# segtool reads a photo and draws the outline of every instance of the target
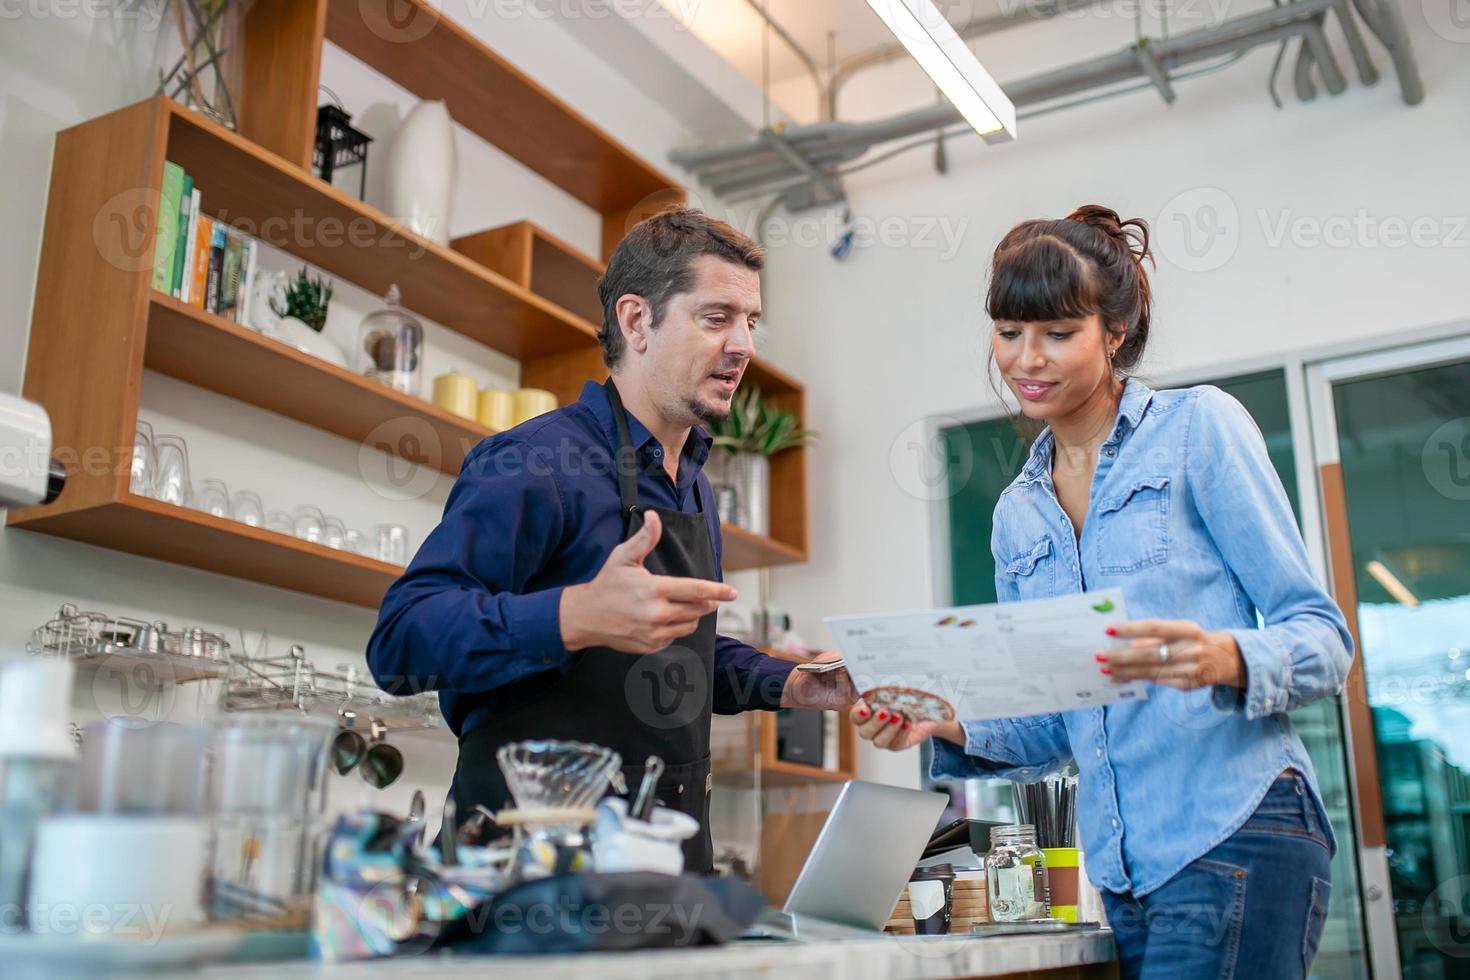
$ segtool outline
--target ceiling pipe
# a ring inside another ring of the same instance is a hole
[[[770,16],[763,3],[758,0],[745,0],[746,4],[755,12],[777,37],[785,43],[796,55],[811,76],[818,93],[818,103],[825,118],[831,118],[830,106],[831,100],[828,95],[829,84],[824,81],[815,61],[783,26]],[[769,98],[768,91],[764,97]]]
[[[1145,77],[1158,84],[1146,67],[1154,63],[1169,90],[1171,70],[1266,43],[1302,37],[1298,67],[1298,95],[1305,99],[1316,95],[1309,74],[1314,64],[1321,73],[1324,86],[1335,94],[1345,90],[1346,81],[1321,29],[1327,10],[1335,11],[1344,29],[1358,76],[1370,84],[1378,78],[1345,0],[1299,0],[1293,3],[1235,18],[1222,24],[1155,41],[1148,39],[1115,53],[1019,80],[1002,88],[1018,109]],[[786,156],[794,151],[805,164],[819,171],[856,159],[875,145],[959,123],[959,113],[946,103],[862,125],[833,121],[775,131],[738,145],[674,151],[672,161],[697,173],[719,197],[764,193],[808,182],[812,178]],[[1368,27],[1391,52],[1407,104],[1423,100],[1422,82],[1393,0],[1352,0]],[[1143,47],[1151,57],[1146,62],[1139,56]]]

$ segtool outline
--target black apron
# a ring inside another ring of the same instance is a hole
[[[601,647],[580,652],[566,675],[537,675],[508,689],[525,693],[526,698],[507,697],[515,706],[500,711],[460,738],[458,763],[451,792],[461,821],[480,803],[494,812],[513,804],[495,757],[505,743],[531,739],[579,740],[610,747],[621,755],[628,794],[636,794],[648,755],[658,755],[666,764],[654,795],[664,806],[689,814],[700,823],[700,832],[684,844],[686,871],[708,874],[713,868],[713,847],[709,831],[710,745],[716,614],[703,616],[694,632],[654,655],[632,655]],[[654,575],[717,580],[717,574],[705,507],[696,482],[697,513],[653,508],[663,523],[660,540],[643,564]],[[637,487],[638,465],[621,400],[611,379],[604,385],[617,427],[616,467],[625,540],[644,525]]]

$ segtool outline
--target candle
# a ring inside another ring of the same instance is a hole
[[[479,392],[479,411],[478,415],[480,423],[497,431],[504,431],[513,427],[516,423],[514,412],[514,398],[511,392],[486,388]]]
[[[516,391],[514,397],[514,413],[516,425],[557,408],[557,400],[554,394],[546,390],[531,388],[523,388]]]
[[[434,381],[433,400],[435,404],[457,415],[473,420],[477,418],[477,387],[473,378],[456,371],[438,376]]]

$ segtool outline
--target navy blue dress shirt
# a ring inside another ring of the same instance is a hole
[[[591,581],[624,534],[613,460],[618,435],[603,386],[588,381],[578,401],[481,442],[466,457],[441,519],[401,576],[387,591],[366,653],[378,686],[395,695],[438,690],[442,714],[457,736],[473,729],[506,703],[567,671],[578,657],[562,644],[558,607],[564,587]],[[663,468],[663,448],[644,425],[628,412],[629,433],[637,458],[640,504],[694,514],[703,508],[708,517],[717,569],[722,557],[722,538],[710,483],[702,471],[712,442],[705,430],[694,428],[682,451],[675,481]],[[713,710],[718,713],[777,708],[791,665],[726,636],[716,638]]]

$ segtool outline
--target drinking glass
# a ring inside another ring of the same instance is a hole
[[[199,510],[224,519],[233,519],[229,489],[223,481],[215,479],[202,480],[197,493],[196,506]]]
[[[154,447],[154,433],[150,423],[140,419],[136,423],[130,473],[130,493],[143,496],[153,496],[156,467],[156,457]]]
[[[344,523],[341,519],[333,516],[326,516],[323,522],[323,534],[322,543],[334,549],[340,550],[344,548],[347,531]]]
[[[266,519],[261,498],[257,492],[246,490],[242,490],[235,493],[233,500],[233,509],[234,519],[250,526],[258,527],[266,525]]]
[[[376,541],[376,556],[379,560],[396,565],[405,565],[407,561],[407,529],[401,525],[391,524],[375,526],[374,533]]]
[[[344,539],[344,549],[355,554],[368,557],[373,557],[373,550],[366,536],[360,531],[356,529],[348,529]]]
[[[310,505],[303,505],[296,508],[293,512],[293,520],[294,532],[297,537],[315,543],[322,543],[324,535],[324,517],[320,508]]]
[[[291,536],[295,536],[295,528],[292,516],[286,512],[276,511],[267,515],[264,525],[267,529]]]
[[[181,436],[159,433],[155,438],[156,468],[154,480],[154,497],[164,502],[181,506],[191,506],[193,497],[193,490],[189,473],[187,445]]]

